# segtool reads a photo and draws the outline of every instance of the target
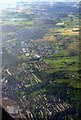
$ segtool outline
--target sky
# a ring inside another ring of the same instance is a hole
[[[60,2],[67,2],[67,0],[0,0],[0,3],[11,3],[15,2],[13,3],[18,2],[34,2],[47,1]],[[79,2],[81,0],[68,0],[68,2]]]

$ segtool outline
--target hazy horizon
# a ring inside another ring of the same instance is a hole
[[[80,0],[67,0],[69,1],[65,0],[43,0],[45,1],[41,0],[13,0],[15,1],[9,0],[4,1],[6,0],[0,0],[0,3],[9,3],[22,2],[43,2],[47,1],[52,2],[80,2]]]

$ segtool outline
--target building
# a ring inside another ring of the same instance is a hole
[[[29,53],[24,54],[28,57],[29,55]]]
[[[17,115],[18,113],[17,109],[13,106],[7,106],[7,109],[8,113],[9,113],[13,115]]]
[[[34,55],[38,58],[40,58],[40,56],[36,54]]]

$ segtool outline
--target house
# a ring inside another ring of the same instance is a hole
[[[4,81],[7,83],[8,83],[8,80]]]
[[[26,51],[25,48],[22,48],[22,50],[25,54]]]
[[[28,57],[29,55],[29,53],[24,54]]]
[[[38,58],[40,58],[40,56],[36,54],[34,55]]]

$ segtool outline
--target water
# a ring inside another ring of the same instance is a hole
[[[9,21],[12,21],[23,20],[22,18],[13,18]]]

